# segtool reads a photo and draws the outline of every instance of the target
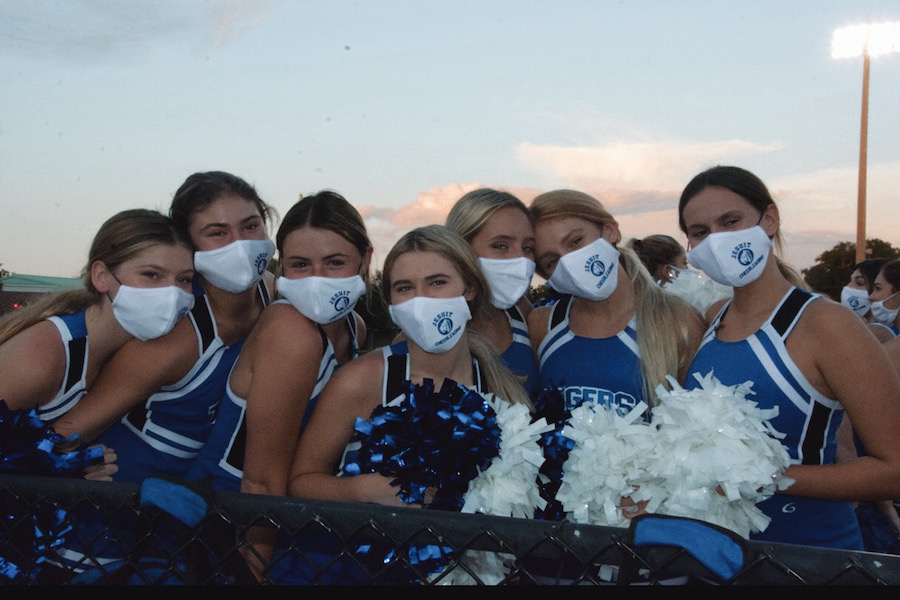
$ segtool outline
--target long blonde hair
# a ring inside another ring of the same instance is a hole
[[[466,240],[445,225],[428,225],[409,231],[396,242],[385,258],[382,270],[383,281],[382,293],[386,302],[391,305],[391,282],[392,270],[398,257],[409,252],[435,252],[450,261],[459,271],[468,289],[473,292],[473,299],[469,302],[472,315],[483,313],[490,300],[490,287],[480,268],[477,255]],[[512,403],[524,403],[532,410],[533,406],[522,384],[502,362],[492,343],[483,335],[467,326],[466,333],[470,351],[479,362],[491,392]]]
[[[665,291],[657,285],[637,254],[629,248],[617,245],[621,240],[621,232],[618,239],[613,241],[620,253],[620,266],[631,282],[635,300],[636,329],[644,397],[651,406],[657,406],[656,388],[659,384],[670,390],[666,375],[676,376],[693,359],[690,322],[696,322],[702,328],[703,320],[699,312],[686,301]],[[543,193],[532,200],[530,209],[535,225],[561,218],[579,218],[594,224],[601,229],[606,225],[618,225],[615,219],[596,198],[585,193],[573,190],[563,189]],[[542,277],[549,278],[547,272],[538,263],[537,270]]]
[[[87,262],[81,273],[82,287],[43,296],[36,301],[4,317],[0,322],[0,344],[33,325],[51,316],[73,314],[100,302],[104,297],[94,286],[91,279],[91,266],[97,261],[104,263],[108,269],[112,270],[146,249],[159,244],[184,246],[190,250],[190,245],[174,225],[170,218],[155,210],[145,209],[132,209],[120,212],[107,220],[99,229],[92,243]]]

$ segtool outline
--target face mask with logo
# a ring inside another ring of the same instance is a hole
[[[535,262],[527,257],[522,257],[510,259],[492,259],[479,257],[479,262],[492,291],[492,303],[495,307],[506,310],[518,302],[530,287],[535,270]]]
[[[466,299],[462,296],[450,298],[437,298],[417,296],[409,300],[389,307],[390,316],[393,320],[410,339],[426,352],[435,354],[446,352],[455,346],[464,334],[466,323],[472,318]]]
[[[194,304],[194,296],[175,286],[148,288],[138,288],[124,285],[120,285],[112,304],[113,313],[120,325],[132,336],[143,341],[163,336],[171,331],[179,320],[190,311]]]
[[[617,284],[618,264],[620,253],[614,246],[601,237],[584,247],[562,256],[549,280],[554,290],[586,299],[598,301],[608,298],[615,289]]]
[[[757,225],[750,228],[734,231],[711,233],[699,244],[687,253],[689,263],[700,269],[713,280],[723,285],[735,287],[742,287],[756,280],[765,268],[772,242],[761,226]]]
[[[849,286],[844,286],[841,293],[841,303],[854,311],[859,316],[864,316],[870,307],[870,301],[868,295],[868,291],[864,289],[853,288]]]
[[[873,317],[880,323],[887,326],[892,326],[900,313],[900,308],[896,309],[889,309],[884,306],[884,302],[900,294],[900,292],[897,292],[882,300],[871,303],[871,309]]]
[[[275,243],[268,239],[262,240],[239,240],[220,248],[209,251],[197,251],[194,255],[194,268],[211,284],[230,293],[240,293],[249,289],[261,279],[275,250]]]
[[[366,285],[360,275],[344,278],[335,278],[312,276],[295,279],[289,279],[283,276],[278,278],[277,283],[278,292],[286,299],[301,313],[314,322],[323,325],[337,321],[350,313],[366,290]]]

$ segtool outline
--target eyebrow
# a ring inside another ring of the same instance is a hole
[[[452,276],[442,273],[438,273],[430,275],[424,277],[425,281],[429,282],[438,279],[445,278],[449,278]],[[392,281],[391,286],[392,287],[399,284],[411,284],[411,279],[400,279]]]
[[[214,228],[227,228],[229,223],[221,222],[213,222],[215,223],[210,223],[201,228],[200,232],[206,231],[206,230]],[[244,225],[248,223],[253,221],[262,220],[262,217],[259,215],[251,215],[240,220],[238,225]]]

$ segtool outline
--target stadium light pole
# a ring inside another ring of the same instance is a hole
[[[832,38],[832,58],[842,58],[863,56],[863,77],[858,186],[857,211],[856,262],[860,262],[866,258],[866,209],[868,104],[869,86],[870,57],[900,51],[900,22],[880,23],[848,26],[834,30]]]

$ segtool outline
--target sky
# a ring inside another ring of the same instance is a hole
[[[694,174],[719,163],[741,166],[763,178],[779,205],[785,242],[783,257],[800,270],[812,266],[823,251],[856,239],[863,70],[863,58],[831,58],[833,30],[849,25],[900,20],[898,0],[449,0],[0,0],[0,268],[17,274],[76,277],[83,268],[94,233],[110,215],[136,206],[166,211],[177,187],[194,171],[225,170],[246,179],[281,216],[302,196],[328,188],[342,194],[362,212],[374,244],[376,268],[399,235],[416,226],[443,221],[452,203],[471,188],[492,187],[512,192],[526,202],[549,189],[573,188],[595,195],[616,218],[625,239],[664,232],[687,244],[677,225],[677,197]],[[871,59],[868,112],[866,235],[900,246],[900,52]]]

